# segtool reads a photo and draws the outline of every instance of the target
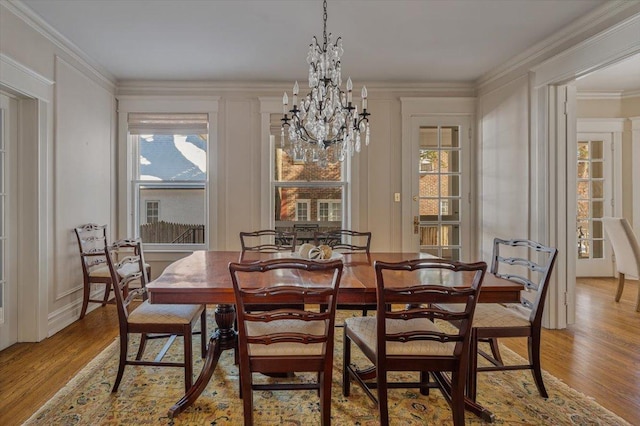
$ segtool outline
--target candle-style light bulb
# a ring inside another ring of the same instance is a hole
[[[366,86],[363,86],[361,94],[362,98],[362,107],[364,111],[367,107],[367,91]]]
[[[283,114],[285,114],[286,116],[287,110],[288,100],[288,96],[286,92],[285,92],[283,96]]]
[[[347,102],[350,103],[352,102],[352,92],[353,84],[351,78],[349,77],[346,85],[347,91]]]
[[[297,100],[298,96],[299,88],[298,82],[296,81],[293,87],[293,106],[296,106],[297,104]]]

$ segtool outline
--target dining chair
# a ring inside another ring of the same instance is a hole
[[[233,284],[237,307],[240,384],[240,395],[243,399],[244,425],[253,425],[253,391],[266,390],[318,390],[320,399],[321,425],[331,425],[331,391],[333,360],[335,312],[337,295],[343,267],[342,260],[322,262],[298,258],[273,259],[249,263],[229,263],[229,269]],[[254,383],[253,373],[274,374],[285,374],[294,372],[317,372],[317,381],[311,382],[290,380],[285,383]],[[246,308],[258,304],[272,307],[258,313]],[[328,304],[328,309],[323,311],[316,307],[321,303]],[[302,305],[304,309],[298,309],[296,305]]]
[[[479,293],[487,266],[485,262],[469,263],[454,262],[440,259],[417,259],[393,263],[376,261],[374,265],[377,289],[377,317],[354,317],[346,319],[344,328],[343,395],[349,397],[351,379],[355,380],[378,407],[380,425],[389,425],[388,390],[396,388],[418,388],[422,394],[428,394],[430,388],[439,387],[451,407],[454,426],[464,425],[465,387],[470,353],[471,325]],[[352,364],[351,343],[356,345],[372,365],[367,368],[359,368]],[[419,372],[419,381],[389,381],[389,372]],[[462,302],[463,309],[449,310],[433,306],[438,303],[455,302]],[[470,285],[454,286],[450,283],[465,282],[464,274],[473,276],[468,281]],[[454,321],[458,327],[446,326]],[[450,373],[450,380],[445,375],[446,371]],[[377,388],[377,397],[372,391]]]
[[[241,251],[244,253],[249,251],[256,252],[274,252],[295,251],[296,243],[296,234],[292,232],[269,229],[254,231],[244,231],[240,232]]]
[[[108,244],[106,233],[107,225],[98,225],[94,223],[88,223],[75,228],[74,229],[79,249],[83,275],[83,302],[79,319],[85,318],[89,303],[99,303],[104,307],[109,301],[110,293],[112,289],[111,278],[104,251]],[[100,284],[104,285],[104,293],[102,299],[92,299],[91,296],[93,284]],[[150,276],[151,270],[150,265],[145,263],[145,268],[147,272],[147,276]],[[120,251],[135,250],[135,247],[120,247]],[[140,280],[129,284],[131,286],[141,286]]]
[[[314,232],[314,241],[315,245],[325,244],[329,246],[335,251],[352,253],[353,252],[364,252],[368,254],[370,253],[370,249],[372,233],[370,232],[363,232],[345,229],[340,229],[322,232]]]
[[[323,245],[327,245],[337,252],[342,253],[365,253],[369,259],[372,234],[371,232],[363,232],[345,229],[334,230],[314,233],[314,243],[316,246]],[[376,304],[361,305],[345,304],[338,304],[337,310],[361,310],[363,316],[367,316],[369,310],[376,310]]]
[[[515,239],[507,240],[495,238],[493,242],[493,253],[490,272],[498,277],[523,284],[520,303],[501,304],[495,303],[482,303],[477,306],[472,328],[470,363],[468,382],[468,396],[475,402],[477,393],[477,373],[510,370],[531,370],[539,394],[544,398],[548,397],[541,372],[540,349],[543,310],[553,267],[558,253],[556,248],[549,247],[527,239]],[[505,365],[499,351],[498,338],[527,338],[528,350],[527,364]],[[478,354],[486,359],[492,365],[486,366],[478,366]],[[481,349],[479,343],[488,343],[491,354]],[[450,309],[449,305],[444,307]]]
[[[123,376],[125,366],[129,365],[183,367],[185,375],[185,392],[191,387],[193,381],[192,330],[195,323],[200,319],[201,327],[201,356],[205,357],[207,348],[206,323],[206,305],[166,304],[150,304],[146,296],[148,277],[140,239],[121,240],[104,249],[103,254],[106,258],[116,302],[119,323],[120,345],[119,369],[111,392],[116,392]],[[147,339],[168,336],[167,342],[154,360],[143,360]],[[183,362],[161,361],[177,336],[183,336]],[[135,359],[129,359],[128,352],[130,334],[140,334],[140,342]],[[116,262],[114,255],[117,251],[134,246],[132,254]],[[129,282],[140,279],[141,287],[129,290]],[[142,300],[138,303],[137,298]]]
[[[628,275],[640,279],[640,245],[632,228],[626,218],[620,217],[604,217],[602,221],[614,253],[616,269],[619,275],[618,280],[618,285],[614,301],[619,302],[623,292],[625,281]],[[640,311],[640,290],[639,288],[636,305],[636,311]]]
[[[98,225],[94,223],[90,223],[74,228],[79,249],[83,275],[83,300],[79,320],[85,317],[89,303],[99,303],[104,307],[108,302],[111,289],[111,279],[104,251],[107,246],[106,225]],[[91,298],[93,284],[100,284],[104,285],[104,293],[102,299],[95,299]]]

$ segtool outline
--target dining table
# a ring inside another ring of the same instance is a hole
[[[295,252],[262,253],[256,252],[222,251],[194,251],[193,253],[169,265],[158,278],[147,284],[148,297],[149,303],[170,304],[198,304],[217,305],[214,312],[217,328],[210,338],[205,360],[199,376],[184,396],[170,408],[168,414],[171,419],[194,403],[207,386],[223,351],[236,348],[237,338],[234,326],[235,318],[235,296],[228,265],[232,262],[252,262],[274,258],[297,257]],[[396,262],[413,259],[435,257],[431,254],[416,252],[365,252],[360,253],[334,253],[334,258],[340,258],[344,265],[338,293],[338,304],[359,305],[370,305],[376,303],[375,261]],[[487,273],[482,284],[479,299],[479,303],[506,303],[519,302],[522,285]],[[466,402],[467,409],[487,421],[493,421],[494,416],[489,410],[469,398]],[[444,275],[440,284],[458,287],[470,285],[472,276],[470,273],[464,282],[450,282]]]

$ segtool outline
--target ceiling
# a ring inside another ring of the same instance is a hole
[[[184,80],[290,82],[307,78],[306,55],[312,36],[322,37],[322,3],[318,0],[120,0],[21,0],[21,4],[26,6],[116,80]],[[343,77],[352,76],[356,85],[360,82],[472,82],[607,2],[600,0],[328,0],[327,31],[343,37],[345,53],[342,58]]]

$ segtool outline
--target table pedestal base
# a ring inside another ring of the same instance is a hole
[[[237,336],[233,327],[235,319],[235,305],[218,305],[215,311],[215,317],[218,328],[211,337],[208,346],[205,361],[202,369],[198,377],[194,383],[184,396],[169,409],[168,415],[171,419],[192,405],[204,390],[208,384],[223,351],[237,348]]]

